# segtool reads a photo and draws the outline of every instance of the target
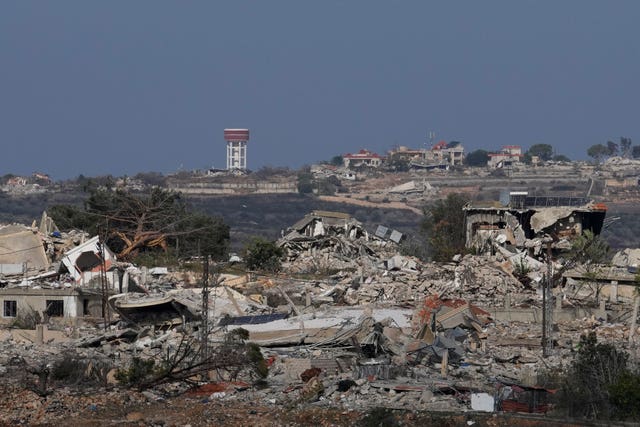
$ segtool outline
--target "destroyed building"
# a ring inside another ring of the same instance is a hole
[[[130,365],[134,359],[157,360],[158,355],[175,356],[186,342],[196,350],[201,343],[221,360],[243,332],[264,357],[268,374],[264,380],[268,386],[252,386],[252,376],[234,377],[212,368],[200,377],[189,374],[189,382],[154,387],[144,392],[150,402],[201,391],[200,404],[209,406],[213,400],[229,406],[240,403],[270,408],[308,406],[346,410],[381,407],[397,409],[470,413],[474,411],[547,413],[552,407],[554,390],[540,386],[538,374],[543,368],[562,368],[571,359],[580,335],[585,329],[596,331],[602,340],[624,339],[633,335],[633,327],[613,323],[610,307],[571,307],[569,298],[555,298],[548,313],[554,321],[554,353],[541,359],[541,292],[514,275],[507,246],[521,247],[554,233],[567,239],[585,229],[600,230],[604,216],[597,205],[545,198],[532,202],[512,197],[513,204],[489,210],[468,208],[465,212],[472,221],[471,229],[479,234],[486,232],[502,250],[482,255],[462,255],[447,263],[426,262],[400,253],[401,234],[382,226],[370,233],[358,220],[342,212],[313,211],[287,229],[277,243],[286,253],[280,273],[214,274],[210,281],[199,273],[188,284],[183,275],[177,284],[146,286],[144,276],[168,276],[168,268],[140,269],[109,259],[95,239],[85,239],[58,251],[60,267],[43,269],[50,277],[42,281],[32,279],[36,272],[30,272],[26,289],[17,287],[25,274],[3,279],[14,296],[37,291],[45,301],[63,298],[63,316],[80,316],[84,311],[82,295],[96,285],[97,258],[114,273],[109,300],[114,316],[105,331],[88,327],[63,347],[48,346],[46,351],[81,351],[108,362],[113,371]],[[637,267],[639,254],[629,251],[619,254],[621,268]],[[30,361],[41,347],[37,345],[20,355]],[[54,283],[65,283],[61,289],[50,289]]]
[[[366,232],[358,221],[354,219],[348,214],[340,212],[320,211],[313,211],[291,226],[283,240],[286,242],[301,236],[314,238],[326,235],[329,229],[344,229],[344,234],[351,239],[355,239],[361,234],[366,236]]]
[[[11,323],[19,317],[35,317],[42,320],[53,318],[98,317],[103,315],[103,293],[115,292],[123,283],[116,265],[115,254],[105,245],[101,245],[99,237],[88,238],[85,233],[75,231],[62,234],[50,218],[44,212],[39,227],[35,223],[30,227],[16,224],[0,227],[0,302],[2,309],[1,323]]]
[[[483,207],[469,206],[465,207],[465,224],[466,246],[475,249],[480,253],[493,251],[494,245],[509,245],[517,249],[540,249],[544,239],[553,239],[552,248],[569,249],[573,238],[588,230],[598,235],[602,230],[607,209],[606,205],[578,197],[530,196],[525,192],[512,192],[501,196],[500,206]]]
[[[298,272],[305,272],[335,269],[354,268],[358,266],[357,260],[375,253],[370,243],[381,240],[366,230],[361,223],[345,213],[324,211],[313,211],[287,229],[277,243],[281,247],[286,250],[286,265],[295,265],[299,268]]]
[[[61,259],[60,272],[69,274],[76,285],[82,285],[87,286],[93,283],[94,287],[104,279],[108,288],[114,288],[118,282],[118,276],[113,267],[116,260],[115,254],[105,245],[101,244],[99,236],[94,237],[67,251]]]

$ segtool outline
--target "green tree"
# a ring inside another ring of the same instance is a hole
[[[582,234],[573,240],[571,250],[569,251],[568,258],[573,265],[577,264],[581,270],[585,279],[588,281],[588,285],[595,289],[595,300],[598,301],[603,285],[600,280],[604,270],[606,268],[609,258],[610,247],[604,239],[598,235],[596,235],[590,230],[585,230]]]
[[[80,229],[94,234],[97,232],[96,221],[81,208],[76,206],[68,205],[53,205],[48,209],[48,213],[51,218],[53,218],[56,224],[61,230]]]
[[[145,185],[152,186],[164,187],[166,183],[166,179],[161,173],[157,172],[141,172],[134,175],[134,179],[138,180]]]
[[[441,199],[423,208],[424,218],[421,224],[421,231],[425,234],[432,258],[437,261],[449,261],[456,254],[465,252],[465,240],[464,213],[463,209],[469,200],[463,195],[453,193],[448,195],[446,199]]]
[[[611,156],[615,156],[619,154],[619,148],[618,144],[612,141],[607,141],[607,146],[606,144],[607,150],[607,155]]]
[[[636,159],[640,158],[640,146],[633,146],[631,152],[631,154],[632,158]]]
[[[220,260],[225,260],[228,254],[230,232],[230,228],[220,216],[210,216],[206,214],[197,212],[187,214],[176,226],[177,235],[173,239],[177,254],[181,257],[203,256],[210,255],[213,259]]]
[[[407,172],[410,168],[410,162],[399,153],[395,153],[387,160],[388,164],[389,170],[399,172]]]
[[[576,263],[583,264],[603,264],[608,260],[610,249],[606,241],[600,236],[595,234],[590,230],[586,230],[579,236],[578,236],[573,240],[571,249],[568,258],[569,259]]]
[[[479,149],[471,152],[466,155],[464,161],[467,166],[476,167],[486,166],[489,160],[489,153],[485,150]]]
[[[343,157],[339,155],[337,155],[332,157],[329,163],[334,166],[338,166],[337,167],[343,166]]]
[[[245,246],[244,253],[244,258],[247,268],[251,270],[261,270],[273,272],[279,271],[281,267],[281,261],[284,254],[284,249],[278,246],[275,242],[259,237],[255,237]]]
[[[313,175],[309,172],[300,172],[298,175],[298,182],[297,186],[299,194],[309,194],[313,192],[314,186],[314,181]]]
[[[318,180],[316,182],[316,186],[318,190],[318,195],[334,195],[338,189],[342,185],[339,179],[335,176],[331,176],[324,179]]]
[[[606,419],[616,418],[623,419],[638,419],[640,404],[640,376],[628,368],[628,355],[611,344],[598,343],[595,332],[591,332],[587,335],[581,336],[577,352],[563,382],[559,398],[559,406],[566,411],[568,416],[575,417]]]
[[[548,161],[552,159],[553,155],[553,147],[548,144],[533,144],[529,149],[527,153],[530,156],[538,156],[539,159],[543,161]]]
[[[594,159],[598,165],[608,154],[609,156],[609,151],[608,147],[602,144],[595,144],[588,148],[587,152],[588,156]]]
[[[608,387],[611,404],[616,408],[616,414],[619,414],[618,418],[623,418],[636,421],[640,419],[640,374],[627,370],[619,376],[616,382]]]
[[[554,155],[552,159],[553,161],[560,162],[571,162],[571,159],[565,155],[560,154],[558,155]]]

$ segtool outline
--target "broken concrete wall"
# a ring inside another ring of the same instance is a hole
[[[541,324],[543,315],[541,307],[520,308],[491,308],[485,307],[493,319],[503,322],[517,322],[533,324]],[[604,307],[568,307],[566,308],[557,308],[553,310],[552,315],[554,322],[564,322],[573,321],[578,319],[594,317],[596,318],[607,319],[607,313]]]
[[[466,247],[475,248],[481,253],[488,253],[494,250],[495,245],[511,245],[520,249],[538,246],[534,240],[543,238],[547,235],[554,236],[558,242],[554,242],[554,248],[565,249],[570,247],[569,239],[582,234],[587,229],[597,234],[601,232],[606,212],[606,206],[594,204],[583,206],[538,207],[527,209],[514,209],[510,207],[483,208],[473,207],[465,207],[465,229]]]
[[[114,253],[105,245],[101,245],[99,235],[94,237],[74,248],[66,252],[62,259],[62,263],[66,268],[70,275],[77,284],[85,286],[93,283],[100,282],[101,278],[102,270],[106,272],[113,269],[116,258]],[[108,289],[117,289],[119,282],[118,274],[107,274],[106,277]]]
[[[529,220],[533,212],[521,212],[513,210],[501,209],[469,208],[465,210],[465,234],[467,247],[474,247],[482,250],[482,252],[489,252],[494,241],[500,244],[506,243],[518,247],[524,247],[526,240],[535,237],[530,228]]]
[[[13,273],[17,265],[23,265],[26,272],[34,272],[43,271],[49,268],[50,264],[44,248],[43,241],[41,237],[36,230],[20,225],[11,225],[0,228],[0,265],[6,265],[5,269],[10,268]]]
[[[569,217],[574,212],[574,208],[570,207],[551,207],[553,208],[537,209],[531,218],[531,228],[537,233],[555,224],[560,220]]]
[[[75,289],[33,289],[5,288],[0,290],[0,310],[2,310],[2,319],[4,323],[10,323],[23,316],[32,316],[35,312],[42,321],[47,317],[54,318],[72,318],[83,316],[83,308],[88,306],[90,301],[96,301],[100,297],[87,295],[81,296]]]
[[[612,259],[611,263],[615,266],[624,267],[633,267],[637,268],[640,264],[640,248],[631,249],[633,248],[627,248],[623,250],[616,253]]]

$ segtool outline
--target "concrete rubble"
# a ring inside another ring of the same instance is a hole
[[[251,374],[239,371],[234,378],[210,371],[209,377],[164,383],[148,388],[145,393],[129,392],[130,399],[151,401],[199,389],[210,401],[254,403],[270,406],[305,405],[351,409],[383,407],[435,411],[547,411],[548,405],[526,406],[527,395],[534,394],[540,403],[552,392],[539,384],[544,373],[567,366],[582,334],[594,331],[603,342],[625,343],[630,335],[629,320],[619,315],[630,307],[612,301],[589,307],[563,293],[561,285],[554,292],[553,353],[543,359],[541,344],[541,274],[547,266],[527,253],[504,248],[488,254],[456,256],[451,263],[429,263],[401,254],[398,243],[369,233],[358,221],[342,213],[314,211],[283,233],[278,244],[287,251],[282,274],[275,276],[218,276],[209,289],[207,311],[203,311],[203,288],[165,269],[148,270],[111,261],[126,279],[113,284],[107,303],[112,318],[49,317],[49,323],[34,330],[16,329],[0,330],[0,368],[5,378],[14,378],[13,388],[26,381],[37,386],[37,366],[52,366],[62,359],[91,360],[91,368],[104,384],[117,387],[116,368],[130,365],[134,358],[153,359],[176,350],[186,339],[201,340],[204,319],[209,322],[208,346],[224,349],[235,332],[247,331],[247,341],[257,344],[269,368],[266,380],[258,388]],[[67,415],[69,393],[54,391],[59,409],[33,396],[34,408],[48,405],[48,421]],[[72,263],[76,252],[65,243],[61,257]],[[537,274],[518,274],[518,266],[524,263]],[[79,280],[69,272],[68,281],[78,287]],[[7,422],[20,418],[12,413],[0,421]],[[27,422],[42,422],[35,412]],[[205,384],[215,382],[215,390]]]
[[[640,264],[640,248],[630,249],[632,248],[627,248],[615,254],[612,259],[611,264],[617,267],[626,267],[632,273],[637,272],[637,269]]]

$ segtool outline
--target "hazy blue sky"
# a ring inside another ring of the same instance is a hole
[[[223,127],[249,127],[253,135],[248,148],[248,166],[255,170],[266,165],[296,167],[362,148],[383,152],[395,145],[422,146],[428,131],[435,131],[438,139],[462,141],[468,150],[480,148],[493,150],[507,144],[548,143],[571,158],[585,158],[587,147],[626,135],[640,145],[640,1],[612,1],[336,1],[45,1],[8,0],[0,2],[0,174],[43,171],[58,179],[86,175],[130,175],[142,171],[172,172],[176,170],[226,166]]]

